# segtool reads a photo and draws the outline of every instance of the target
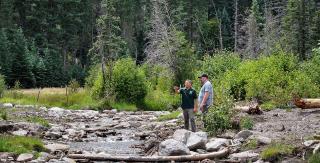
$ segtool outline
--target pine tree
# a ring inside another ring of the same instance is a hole
[[[4,28],[3,27],[0,31],[0,74],[4,75],[6,82],[9,82],[9,78],[8,78],[10,74],[11,66],[11,57],[9,49],[9,42]]]
[[[32,66],[29,61],[28,56],[28,50],[26,40],[24,37],[22,29],[18,29],[14,34],[14,38],[10,49],[13,57],[10,76],[11,82],[10,84],[13,85],[15,81],[19,81],[24,88],[29,88],[34,87],[35,83],[35,79],[33,74],[32,71]]]

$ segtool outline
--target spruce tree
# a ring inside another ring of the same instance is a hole
[[[9,78],[8,78],[10,74],[11,66],[11,57],[9,49],[9,41],[6,35],[6,32],[4,28],[3,27],[0,31],[0,74],[4,75],[5,77],[6,82],[9,82]]]
[[[32,71],[32,66],[29,61],[28,56],[28,50],[26,40],[24,37],[22,29],[18,29],[14,34],[13,41],[10,48],[12,55],[13,59],[12,62],[10,78],[11,80],[11,84],[12,86],[15,81],[19,81],[24,88],[29,88],[34,87],[35,83],[35,79],[33,74]]]

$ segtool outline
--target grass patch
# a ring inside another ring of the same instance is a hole
[[[168,113],[170,114],[160,115],[157,120],[160,121],[165,121],[173,119],[176,119],[179,115],[181,112],[177,111],[172,111],[174,112]]]
[[[252,150],[257,148],[258,146],[258,141],[255,139],[251,139],[253,140],[250,140],[244,144],[242,146],[243,149],[248,150]]]
[[[308,163],[320,163],[320,153],[315,153],[317,154],[313,154],[308,160]]]
[[[276,108],[276,105],[271,102],[267,102],[265,104],[264,102],[261,106],[261,109],[265,111],[270,111]]]
[[[26,119],[28,122],[37,123],[45,127],[50,127],[50,126],[49,122],[45,119],[41,117],[31,116],[33,117],[27,117]]]
[[[282,156],[289,155],[293,153],[294,147],[291,145],[289,145],[277,143],[273,142],[275,143],[273,143],[269,145],[262,151],[261,156],[263,160],[272,161],[278,160],[281,159]]]
[[[121,102],[123,103],[117,103],[111,104],[112,108],[117,109],[119,111],[137,111],[137,109],[136,105],[132,104],[125,103]]]
[[[28,153],[34,151],[38,152],[45,151],[44,145],[40,139],[31,137],[14,136],[10,136],[5,135],[1,136],[0,137],[0,152],[9,152],[17,154]]]
[[[240,120],[240,125],[241,129],[249,129],[249,130],[253,128],[254,124],[253,120],[251,120],[253,119],[247,116],[246,117],[242,117]]]
[[[47,88],[46,87],[45,91],[41,91],[38,101],[37,100],[37,96],[38,96],[37,92],[38,90],[37,89],[25,90],[10,90],[5,92],[3,98],[0,99],[0,103],[13,103],[23,105],[39,105],[49,107],[61,107],[69,109],[77,109],[95,107],[98,102],[92,98],[91,99],[90,93],[86,90],[82,89],[79,91],[75,93],[69,94],[67,98],[65,92],[63,94],[63,90],[65,91],[65,89],[51,88],[51,89]],[[52,91],[52,92],[49,91],[52,89]]]
[[[1,119],[6,121],[7,119],[8,121],[8,115],[6,110],[0,110],[0,117]]]

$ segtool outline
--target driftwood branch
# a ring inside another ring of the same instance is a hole
[[[320,99],[309,99],[297,98],[295,99],[294,100],[294,104],[298,107],[304,109],[316,108],[320,108]]]
[[[251,103],[250,105],[246,106],[235,106],[234,109],[235,110],[248,113],[249,114],[261,114],[262,112],[260,108],[258,103]]]
[[[204,154],[193,155],[175,156],[119,156],[92,154],[72,154],[68,155],[69,158],[76,159],[88,159],[92,161],[123,161],[142,162],[152,162],[159,161],[157,162],[170,161],[197,161],[207,159],[221,158],[226,156],[229,154],[230,150],[227,148],[224,149],[220,151]]]

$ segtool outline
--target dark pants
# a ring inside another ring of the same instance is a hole
[[[189,120],[191,124],[191,131],[194,132],[196,131],[195,117],[194,113],[193,108],[191,109],[183,109],[184,120],[185,124],[184,126],[186,130],[189,130]]]
[[[207,116],[209,106],[205,105],[204,104],[202,114],[203,118],[202,116],[204,127],[205,129],[207,127],[206,118],[206,114]]]

